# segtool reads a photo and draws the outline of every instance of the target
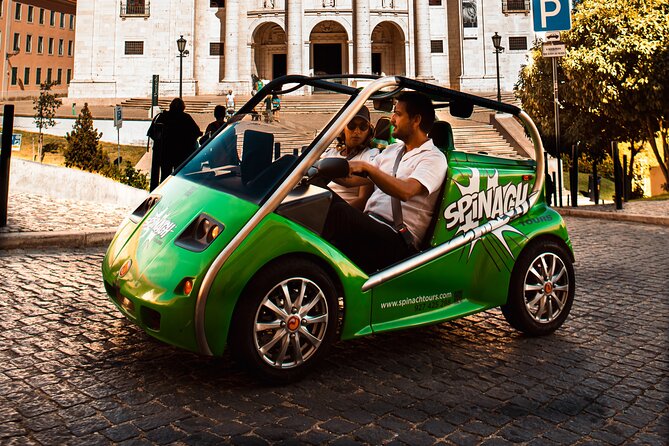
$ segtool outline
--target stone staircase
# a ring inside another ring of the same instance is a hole
[[[519,154],[492,125],[473,121],[466,121],[466,123],[457,121],[451,122],[453,128],[454,144],[457,150],[470,153],[478,153],[517,159],[525,159],[526,157]]]

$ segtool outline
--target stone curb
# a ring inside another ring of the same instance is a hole
[[[581,209],[567,208],[553,208],[563,216],[569,216],[585,218],[592,218],[619,221],[639,223],[665,226],[669,226],[669,217],[655,216],[625,213],[614,211],[610,212],[585,210]]]
[[[0,249],[6,250],[13,249],[57,248],[91,247],[108,245],[111,241],[116,232],[116,229],[92,229],[78,232],[72,231],[30,232],[24,232],[4,233],[0,234]]]

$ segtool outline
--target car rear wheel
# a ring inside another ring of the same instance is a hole
[[[515,328],[529,335],[538,336],[550,334],[562,325],[569,314],[574,298],[575,286],[573,265],[566,249],[555,241],[545,240],[531,245],[522,252],[515,266],[512,274],[507,304],[501,307],[505,319]]]
[[[323,356],[336,337],[338,316],[338,303],[336,290],[329,276],[319,267],[311,262],[301,259],[292,259],[270,265],[256,275],[245,291],[234,315],[231,336],[231,347],[233,354],[263,380],[280,383],[294,381],[305,375]]]

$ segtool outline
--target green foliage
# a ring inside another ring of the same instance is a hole
[[[93,119],[87,104],[85,104],[76,120],[72,132],[66,133],[67,146],[63,153],[66,167],[76,167],[87,171],[96,172],[101,171],[105,165],[110,162],[102,150],[99,143],[102,133],[98,133],[97,129],[93,129]]]
[[[62,100],[56,98],[55,94],[51,93],[51,88],[57,83],[48,82],[40,84],[40,95],[33,100],[34,110],[35,110],[34,121],[36,126],[39,130],[38,147],[38,156],[41,162],[45,156],[42,152],[43,146],[43,130],[55,126],[56,123],[54,119],[56,111],[62,104]]]
[[[665,0],[582,0],[574,7],[572,31],[562,33],[568,56],[561,58],[558,68],[561,133],[564,148],[578,141],[582,141],[581,150],[587,153],[590,160],[599,161],[604,159],[611,141],[648,141],[669,183],[669,152],[668,148],[669,125],[669,3]],[[551,60],[541,58],[538,42],[531,52],[531,63],[522,69],[516,91],[525,109],[536,121],[546,140],[546,147],[552,148],[553,129],[552,76]],[[661,143],[664,153],[663,157],[658,149]],[[655,142],[658,134],[660,144]]]
[[[115,165],[109,163],[99,172],[103,175],[130,186],[141,189],[148,190],[149,184],[148,178],[146,174],[142,173],[133,167],[130,162],[126,161],[124,166],[120,169]]]
[[[40,162],[43,162],[44,158],[44,156],[48,153],[57,153],[61,150],[61,146],[59,143],[55,142],[49,142],[51,143],[44,144],[41,153],[40,158]]]

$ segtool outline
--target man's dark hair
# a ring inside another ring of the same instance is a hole
[[[216,105],[213,112],[214,116],[217,120],[221,119],[225,117],[226,111],[225,107],[221,105]]]
[[[184,101],[180,98],[176,98],[171,101],[169,108],[169,112],[183,112],[185,109],[185,105]]]
[[[408,115],[412,118],[418,115],[422,116],[419,127],[423,132],[428,133],[431,129],[436,119],[433,105],[431,100],[427,96],[422,93],[414,91],[403,91],[395,98],[399,102],[403,102]]]

